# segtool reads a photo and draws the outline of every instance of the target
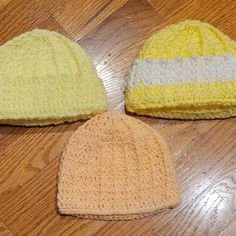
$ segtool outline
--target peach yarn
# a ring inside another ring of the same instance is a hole
[[[141,218],[151,215],[164,208],[172,208],[180,203],[180,194],[174,170],[170,161],[166,144],[158,133],[149,126],[138,120],[129,116],[113,111],[99,115],[91,119],[77,129],[67,143],[63,153],[59,172],[58,189],[58,207],[61,214],[74,215],[83,218],[87,218],[105,220],[124,220],[137,218]]]

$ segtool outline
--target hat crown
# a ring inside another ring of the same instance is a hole
[[[20,35],[0,46],[0,64],[1,66],[0,77],[16,78],[24,76],[25,77],[41,77],[51,75],[68,75],[80,73],[86,60],[89,61],[89,58],[86,52],[77,44],[56,32],[39,29],[35,29]]]
[[[205,23],[195,20],[187,20],[182,22],[168,26],[162,29],[150,37],[145,43],[139,53],[139,59],[154,58],[158,59],[165,58],[187,57],[194,56],[219,55],[227,53],[229,54],[236,55],[236,42],[231,39],[226,35],[220,31],[216,28],[207,23]]]

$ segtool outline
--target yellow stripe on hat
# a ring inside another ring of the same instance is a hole
[[[126,105],[129,109],[130,112],[138,113],[138,114],[154,116],[165,118],[192,119],[208,119],[217,117],[220,118],[225,118],[233,116],[236,116],[236,80],[224,82],[216,81],[208,83],[199,82],[194,84],[194,88],[191,83],[181,83],[176,85],[172,84],[164,86],[158,85],[135,85],[127,91]],[[142,98],[142,101],[139,99]]]

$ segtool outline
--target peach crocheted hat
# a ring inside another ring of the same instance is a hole
[[[144,217],[155,213],[159,210],[165,208],[172,208],[180,203],[180,194],[174,170],[170,161],[168,151],[165,143],[160,135],[151,127],[136,119],[117,112],[108,112],[93,118],[78,128],[69,140],[64,150],[59,171],[58,194],[58,205],[60,213],[79,217],[106,220],[124,220]]]

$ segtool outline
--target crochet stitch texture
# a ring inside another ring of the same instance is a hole
[[[129,73],[125,100],[127,110],[134,113],[164,118],[193,119],[200,119],[223,118],[236,116],[236,42],[231,39],[209,24],[196,21],[189,20],[166,27],[149,38],[145,43],[133,65]]]
[[[107,112],[91,119],[77,129],[67,143],[63,153],[59,172],[58,189],[58,205],[60,213],[86,218],[109,220],[124,220],[137,218],[141,218],[151,215],[164,208],[172,208],[180,203],[180,194],[176,179],[175,173],[169,158],[168,150],[166,144],[158,132],[157,132],[149,126],[138,120],[117,112]]]
[[[58,33],[45,30],[36,29],[23,34],[6,43],[0,47],[0,101],[0,123],[4,124],[23,125],[29,126],[34,125],[39,125],[56,124],[79,119],[86,119],[96,114],[104,112],[107,108],[105,91],[102,82],[98,77],[93,64],[86,52],[76,43],[63,36]]]

